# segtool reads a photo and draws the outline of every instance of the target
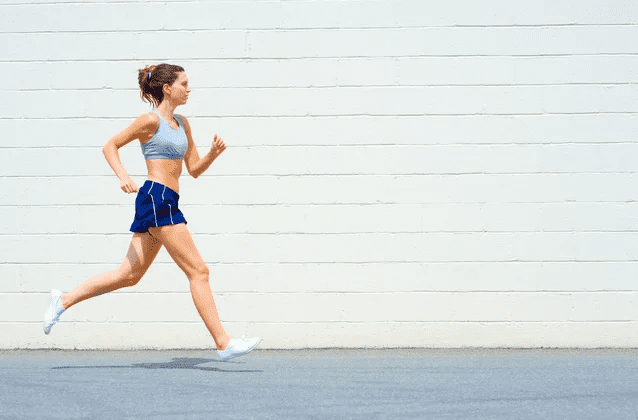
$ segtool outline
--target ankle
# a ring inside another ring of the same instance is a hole
[[[231,338],[229,335],[225,334],[216,344],[217,350],[225,350],[230,342]]]
[[[60,302],[66,311],[70,305],[69,298],[68,300],[67,294],[62,294],[60,297]]]

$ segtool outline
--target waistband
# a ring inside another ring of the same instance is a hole
[[[141,192],[152,195],[157,195],[162,196],[166,198],[179,199],[179,194],[170,188],[162,184],[155,181],[147,180],[140,189]]]

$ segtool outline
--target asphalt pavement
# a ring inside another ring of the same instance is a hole
[[[243,358],[221,363],[212,350],[129,351],[91,351],[23,350],[0,351],[0,419],[276,419],[339,418],[500,419],[636,419],[638,411],[638,349],[559,350],[555,349],[399,349],[351,350],[257,350]]]

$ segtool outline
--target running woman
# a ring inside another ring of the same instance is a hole
[[[192,297],[197,310],[215,342],[219,357],[224,360],[244,355],[256,347],[261,341],[259,337],[252,338],[232,339],[225,331],[220,321],[209,283],[209,270],[194,243],[186,224],[186,219],[178,207],[179,193],[179,179],[184,161],[188,173],[195,178],[200,176],[226,148],[224,141],[215,134],[210,151],[201,159],[194,144],[189,123],[185,117],[173,113],[177,107],[186,103],[190,92],[187,75],[182,67],[168,64],[159,64],[139,70],[138,78],[142,99],[153,104],[154,111],[140,116],[128,127],[108,141],[103,150],[106,159],[120,181],[120,187],[126,194],[137,193],[134,220],[130,229],[133,235],[127,255],[118,269],[94,276],[67,293],[56,290],[51,290],[48,308],[44,317],[44,333],[48,334],[63,312],[81,301],[125,287],[134,286],[139,282],[163,246],[188,278]],[[118,149],[139,138],[148,171],[148,179],[140,189],[129,176],[120,160]]]

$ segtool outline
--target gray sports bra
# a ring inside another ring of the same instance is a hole
[[[175,115],[179,128],[175,130],[155,109],[154,112],[160,117],[160,123],[156,132],[148,142],[141,144],[143,154],[146,160],[157,159],[170,159],[183,158],[188,146],[188,142],[183,123],[179,117]]]

